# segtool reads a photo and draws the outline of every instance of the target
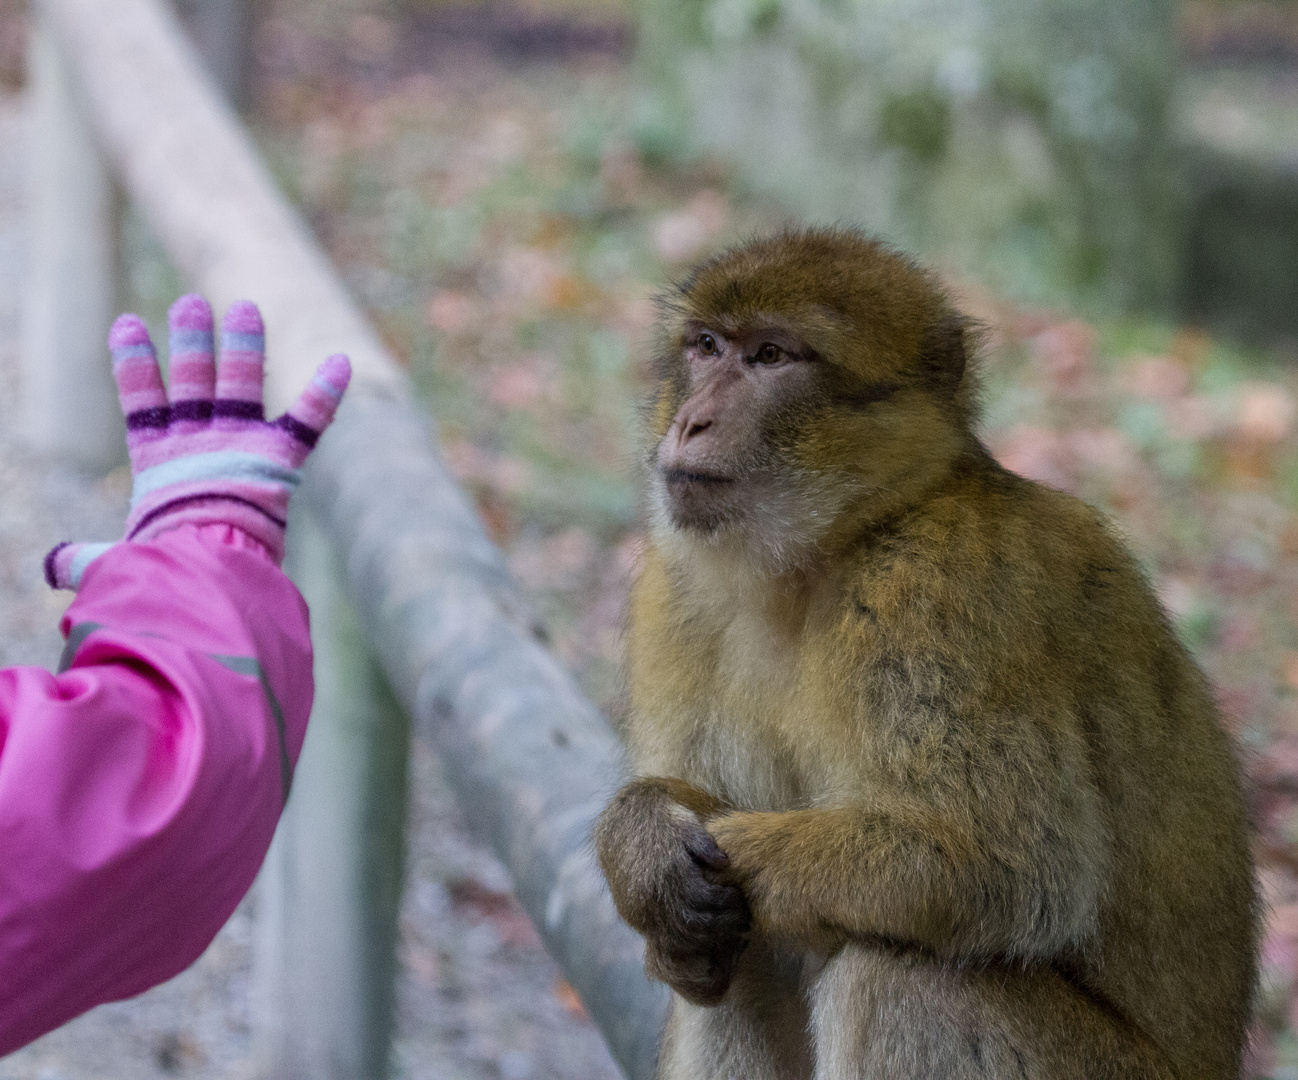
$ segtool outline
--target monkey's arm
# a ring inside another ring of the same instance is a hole
[[[918,944],[948,956],[1041,959],[1084,941],[1093,930],[1099,898],[1107,879],[1112,853],[1098,821],[1069,822],[1056,806],[1005,816],[1006,807],[967,808],[963,813],[898,798],[873,806],[766,813],[729,813],[709,822],[708,829],[729,859],[728,875],[741,884],[752,912],[755,931],[794,939],[815,950],[830,952],[850,937],[873,937]]]
[[[705,828],[704,821],[725,809],[717,799],[681,780],[663,777],[636,779],[622,788],[598,821],[594,837],[598,857],[620,915],[647,939],[646,967],[650,975],[666,982],[695,1004],[716,1004],[727,990],[736,963],[747,942],[751,919],[742,892],[723,874],[729,861]]]

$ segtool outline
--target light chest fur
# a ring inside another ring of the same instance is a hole
[[[838,738],[825,739],[824,732],[841,731],[841,688],[824,674],[825,642],[840,606],[831,583],[773,579],[746,571],[741,561],[718,549],[694,550],[692,559],[676,561],[670,548],[651,553],[635,591],[630,654],[631,712],[626,735],[636,773],[643,775],[668,775],[689,781],[742,810],[771,811],[829,804],[844,787],[859,785],[860,758]]]

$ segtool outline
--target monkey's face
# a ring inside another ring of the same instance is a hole
[[[732,536],[784,567],[864,525],[867,519],[933,481],[967,437],[964,322],[949,306],[935,281],[903,256],[855,232],[814,230],[746,244],[704,265],[668,304],[660,347],[661,386],[654,419],[653,487],[660,522],[675,532],[716,541]]]
[[[817,392],[819,358],[786,326],[764,325],[725,332],[693,320],[686,325],[682,353],[684,397],[658,445],[655,463],[670,520],[678,527],[711,533],[749,518],[756,503],[777,498],[778,480],[789,466],[778,451],[777,422]]]

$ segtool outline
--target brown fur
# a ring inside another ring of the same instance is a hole
[[[661,1054],[662,1080],[1025,1078],[1237,1078],[1255,978],[1257,906],[1237,764],[1204,678],[1178,641],[1135,562],[1090,506],[1000,469],[970,431],[974,396],[965,324],[927,273],[880,244],[848,231],[812,231],[751,243],[704,265],[669,304],[662,341],[662,392],[655,412],[655,533],[634,592],[628,651],[631,710],[625,737],[637,776],[601,817],[596,844],[619,911],[647,937],[650,971],[679,990]],[[795,359],[770,372],[754,370],[749,354],[767,331],[798,336]],[[733,362],[700,355],[700,326],[734,344]],[[763,415],[744,419],[728,403],[741,390]],[[681,417],[713,429],[686,443]],[[726,475],[698,491],[689,469]],[[657,466],[681,460],[675,487]]]

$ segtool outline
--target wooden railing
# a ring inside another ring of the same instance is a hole
[[[282,406],[329,352],[347,351],[356,375],[338,419],[311,459],[292,536],[291,568],[313,607],[318,699],[290,804],[263,875],[256,960],[257,1023],[265,1076],[384,1078],[390,1032],[395,921],[400,888],[406,742],[411,723],[431,739],[464,807],[513,874],[517,896],[629,1078],[650,1077],[668,993],[643,975],[641,942],[618,919],[589,851],[590,825],[621,775],[618,745],[604,719],[543,645],[528,606],[468,501],[440,462],[432,422],[305,227],[274,187],[236,115],[204,72],[172,11],[158,0],[37,0],[32,73],[34,173],[25,370],[29,437],[47,449],[95,464],[120,451],[120,423],[101,343],[115,304],[117,214],[123,195],[137,204],[180,272],[219,308],[244,295],[262,305],[270,341],[268,403]]]

